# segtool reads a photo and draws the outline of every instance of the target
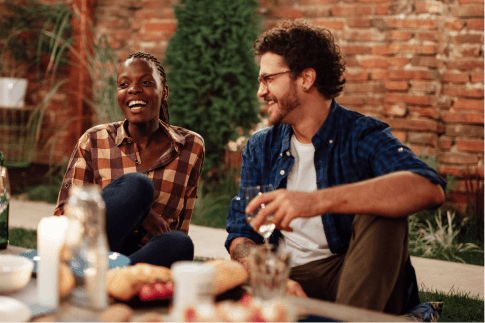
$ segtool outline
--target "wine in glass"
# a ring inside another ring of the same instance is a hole
[[[246,207],[253,198],[264,193],[269,192],[275,190],[271,184],[262,185],[250,187],[246,188],[245,193],[246,203]],[[269,238],[273,232],[275,228],[275,224],[271,222],[273,216],[272,214],[267,216],[266,220],[260,227],[258,232],[264,239],[266,246],[269,246]],[[254,229],[253,223],[255,218],[257,214],[261,208],[265,208],[265,204],[262,204],[251,213],[246,213],[246,219],[252,228]]]

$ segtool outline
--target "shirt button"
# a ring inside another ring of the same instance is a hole
[[[282,152],[281,154],[280,152],[280,156],[283,156]]]
[[[136,159],[133,161],[137,164],[139,164],[139,161],[140,160]]]
[[[287,156],[290,156],[292,154],[288,151],[286,152]]]
[[[398,147],[398,151],[401,152],[404,150],[401,146],[399,149]]]
[[[131,139],[127,139],[127,143],[130,144],[132,143],[132,140]]]
[[[69,188],[69,184],[67,182],[65,185],[64,183],[65,188]]]
[[[282,169],[280,172],[280,175],[284,175],[285,173],[284,169],[283,171]]]
[[[238,196],[237,198],[236,196],[236,200],[238,200],[238,201],[242,199]]]
[[[329,140],[329,143],[332,144],[333,142],[333,140]]]

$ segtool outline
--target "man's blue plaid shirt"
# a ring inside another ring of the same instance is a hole
[[[417,158],[413,152],[392,135],[390,127],[382,121],[344,108],[334,100],[328,117],[312,139],[315,150],[315,164],[318,190],[349,183],[357,182],[398,171],[410,171],[428,178],[432,183],[439,184],[445,189],[446,183],[435,171]],[[288,175],[294,163],[294,158],[290,152],[290,139],[293,133],[291,125],[281,124],[255,133],[249,140],[242,153],[242,162],[240,188],[238,196],[234,197],[230,205],[226,228],[229,234],[225,244],[228,251],[232,240],[238,237],[246,237],[258,243],[263,243],[262,237],[249,226],[245,218],[245,208],[244,191],[246,187],[271,183],[276,188],[286,188]],[[322,220],[324,229],[330,250],[337,254],[345,253],[349,245],[351,234],[351,226],[354,214],[322,214]],[[270,243],[277,243],[280,233],[276,229],[270,239]]]

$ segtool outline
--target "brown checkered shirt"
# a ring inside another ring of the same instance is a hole
[[[160,125],[171,140],[171,148],[161,156],[145,174],[153,181],[155,190],[152,209],[169,223],[171,230],[178,230],[188,234],[189,225],[192,214],[201,173],[205,152],[203,138],[196,133],[183,128],[170,125],[160,121]],[[79,140],[71,156],[59,195],[54,215],[64,215],[64,207],[68,197],[68,191],[72,184],[82,186],[89,183],[94,183],[99,185],[103,188],[116,178],[126,173],[143,172],[139,152],[137,145],[128,135],[125,128],[128,124],[127,120],[119,122],[100,125],[94,127],[85,132]]]

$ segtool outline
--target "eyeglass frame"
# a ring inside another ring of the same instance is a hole
[[[265,75],[266,74],[259,75],[257,81],[258,79],[259,84],[263,83],[266,87],[268,85],[267,81],[268,83],[269,78],[280,75],[287,73],[294,72],[290,70],[285,70],[287,71],[284,71],[276,73]]]

